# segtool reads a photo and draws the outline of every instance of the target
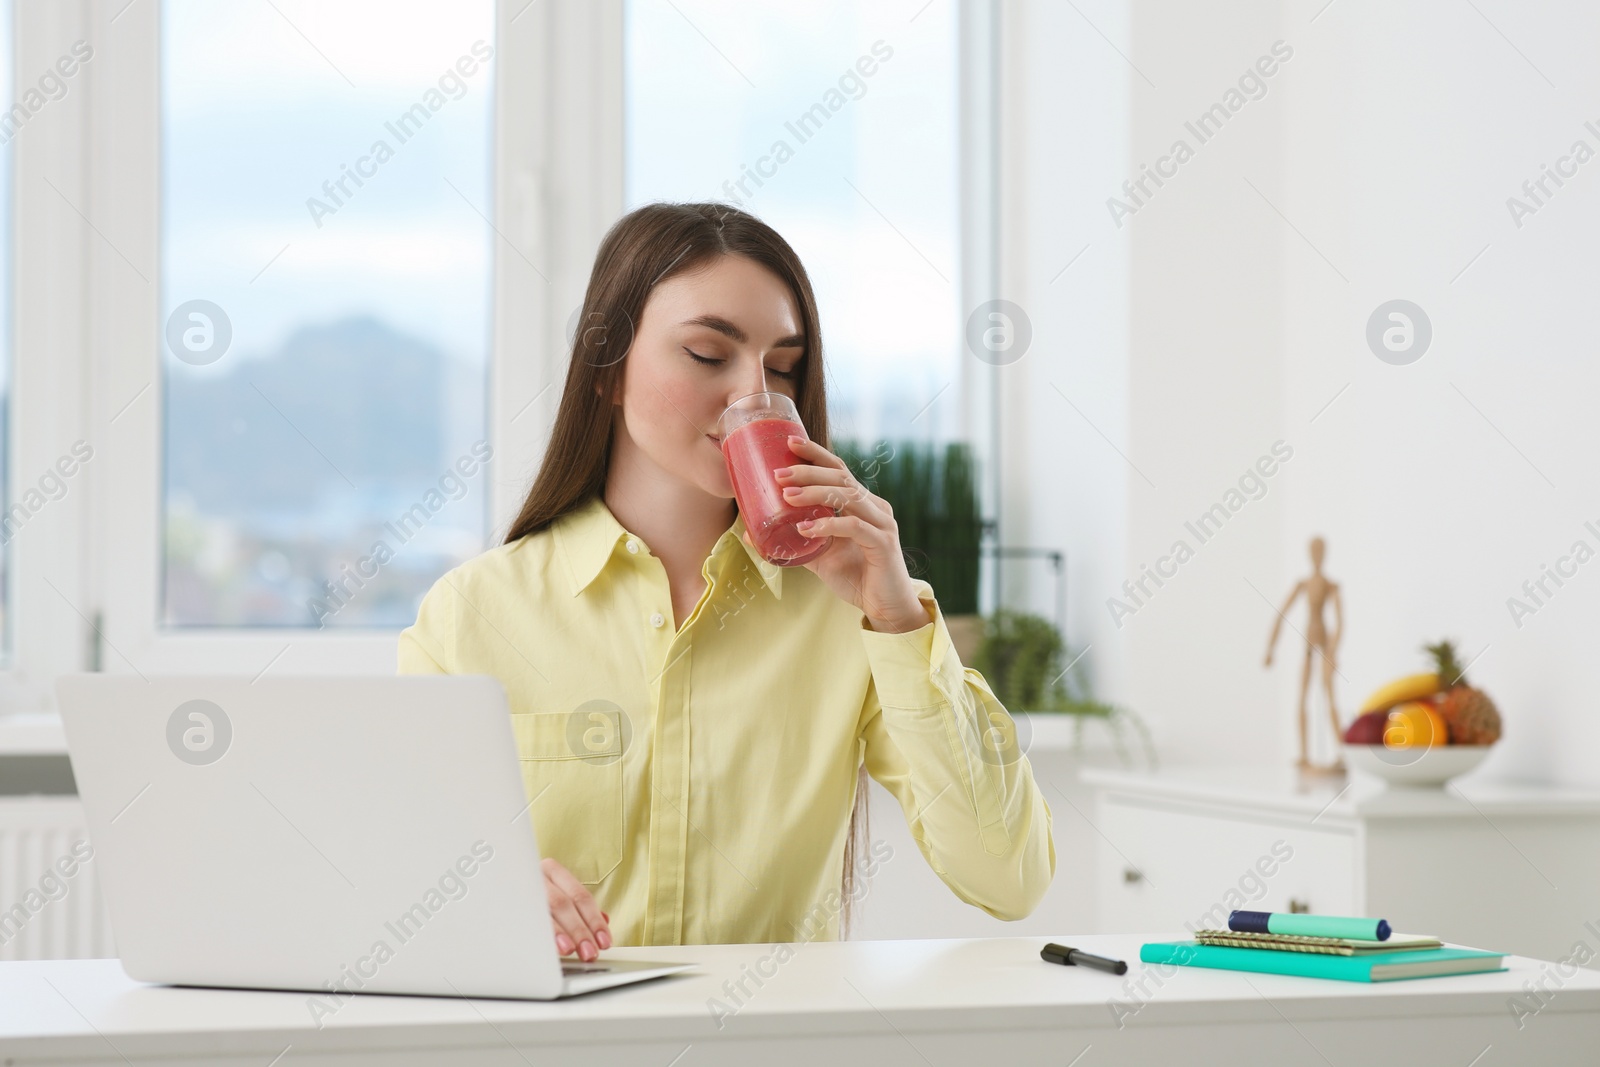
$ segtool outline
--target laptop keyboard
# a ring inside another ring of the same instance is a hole
[[[612,970],[610,965],[602,963],[562,962],[562,972],[564,976],[598,973],[606,973]]]

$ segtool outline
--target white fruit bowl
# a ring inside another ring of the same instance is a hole
[[[1422,748],[1391,748],[1381,744],[1371,745],[1344,744],[1343,748],[1348,766],[1378,778],[1393,786],[1416,788],[1441,788],[1451,779],[1475,769],[1487,755],[1493,745],[1447,745]]]

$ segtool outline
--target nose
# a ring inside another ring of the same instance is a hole
[[[763,361],[757,356],[747,360],[743,366],[736,391],[729,396],[728,404],[741,397],[768,390],[769,384]]]

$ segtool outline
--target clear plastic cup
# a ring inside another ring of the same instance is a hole
[[[786,439],[790,434],[809,439],[792,399],[781,393],[760,392],[737,399],[720,415],[718,427],[722,449],[741,515],[754,545],[764,559],[779,566],[801,565],[827,550],[833,537],[807,537],[795,527],[803,520],[834,516],[834,508],[818,505],[795,507],[786,503],[774,472],[780,468],[805,462],[790,450]]]

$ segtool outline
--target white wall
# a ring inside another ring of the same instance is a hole
[[[1344,667],[1353,699],[1388,677],[1421,667],[1416,645],[1448,633],[1482,656],[1469,673],[1500,704],[1508,732],[1483,774],[1600,786],[1600,726],[1593,706],[1600,687],[1600,562],[1589,562],[1518,628],[1505,602],[1581,538],[1600,553],[1600,540],[1583,523],[1600,524],[1599,434],[1593,414],[1600,378],[1593,319],[1600,279],[1600,160],[1591,160],[1518,229],[1505,202],[1581,137],[1598,153],[1600,105],[1591,45],[1600,38],[1600,10],[1580,0],[1525,6],[1502,2],[1454,3],[1340,4],[1317,21],[1291,86],[1285,210],[1350,280],[1343,283],[1291,236],[1285,251],[1285,419],[1297,426],[1348,382],[1348,390],[1305,435],[1308,448],[1287,496],[1286,531],[1325,530],[1331,542],[1330,567],[1346,583],[1352,628]],[[1382,364],[1362,343],[1365,319],[1378,304],[1395,297],[1415,301],[1430,315],[1435,339],[1421,360],[1405,367]]]
[[[1277,604],[1308,567],[1304,545],[1314,533],[1329,539],[1328,573],[1343,584],[1348,626],[1337,687],[1343,716],[1389,677],[1425,668],[1419,644],[1449,634],[1481,657],[1470,674],[1500,702],[1509,732],[1483,774],[1584,785],[1600,783],[1600,724],[1588,706],[1600,683],[1591,651],[1600,635],[1600,558],[1585,566],[1518,629],[1505,601],[1581,538],[1600,554],[1600,481],[1591,474],[1599,434],[1590,410],[1600,375],[1593,330],[1600,158],[1590,162],[1518,230],[1505,201],[1581,137],[1600,153],[1600,104],[1585,43],[1600,39],[1600,12],[1575,0],[1525,10],[1511,4],[1243,1],[1227,5],[1109,2],[1016,5],[1023,107],[1010,113],[1006,278],[1034,319],[1035,348],[1006,382],[1008,541],[1065,545],[1073,555],[1071,639],[1090,642],[1102,690],[1152,719],[1169,760],[1283,762],[1293,758],[1298,636],[1286,627],[1272,672],[1260,663]],[[1381,363],[1365,343],[1367,316],[1393,297],[1420,303],[1436,330],[1430,351],[1410,367]],[[1184,528],[1280,438],[1294,455],[1205,545]],[[1206,144],[1185,128],[1281,39],[1294,53]],[[1119,230],[1105,201],[1181,136],[1196,152]],[[1183,537],[1197,552],[1119,628],[1105,600]],[[1053,284],[1049,280],[1087,243],[1090,250]]]
[[[1126,548],[1128,473],[1116,449],[1126,450],[1129,410],[1127,362],[1127,239],[1110,225],[1099,199],[1123,177],[1121,162],[1127,151],[1128,96],[1123,63],[1069,6],[1049,0],[1029,0],[1005,6],[1001,135],[1002,232],[1001,295],[1025,308],[1033,329],[1032,345],[1022,359],[1001,369],[1003,511],[1001,532],[1005,543],[1065,550],[1068,564],[1068,642],[1076,649],[1093,646],[1083,665],[1094,669],[1095,684],[1105,692],[1120,689],[1125,648],[1100,605],[1121,579]],[[1046,563],[1007,563],[1005,602],[1050,617],[1055,609],[1053,576]],[[1124,0],[1084,0],[1080,10],[1119,39],[1127,36]]]
[[[1093,644],[1089,657],[1100,693],[1130,704],[1153,722],[1169,755],[1182,761],[1214,757],[1271,758],[1279,746],[1276,683],[1260,669],[1265,606],[1244,580],[1246,572],[1269,596],[1280,597],[1282,576],[1259,568],[1278,559],[1286,470],[1205,545],[1183,530],[1284,434],[1279,220],[1242,178],[1275,197],[1281,182],[1283,74],[1203,146],[1183,126],[1223,94],[1279,36],[1273,3],[1233,4],[1226,13],[1107,0],[1077,6],[1032,2],[1011,9],[1026,90],[1007,118],[1027,131],[1011,138],[1006,164],[1023,175],[1008,184],[1007,264],[1034,322],[1034,348],[1011,381],[1006,403],[1009,540],[1066,545],[1071,559],[1069,636],[1075,645]],[[1196,155],[1118,226],[1106,203],[1183,136]],[[1107,603],[1182,537],[1197,551],[1159,589],[1149,578],[1133,613],[1113,615]]]
[[[1184,126],[1219,101],[1276,41],[1292,35],[1278,26],[1274,2],[1220,5],[1134,4],[1131,41],[1132,131],[1128,175],[1136,176],[1183,140],[1195,151],[1121,229],[1130,246],[1130,456],[1127,578],[1136,578],[1182,540],[1195,553],[1159,589],[1148,579],[1134,615],[1121,618],[1129,665],[1125,699],[1152,720],[1164,750],[1176,761],[1273,759],[1287,740],[1283,712],[1272,700],[1280,688],[1260,666],[1272,612],[1261,598],[1281,599],[1285,578],[1277,565],[1284,539],[1282,512],[1286,486],[1297,473],[1293,459],[1265,483],[1267,495],[1247,503],[1204,543],[1184,526],[1217,503],[1280,438],[1292,448],[1302,443],[1286,425],[1282,405],[1281,221],[1264,199],[1281,201],[1284,85],[1301,51],[1264,81],[1265,96],[1248,102],[1204,143]]]

